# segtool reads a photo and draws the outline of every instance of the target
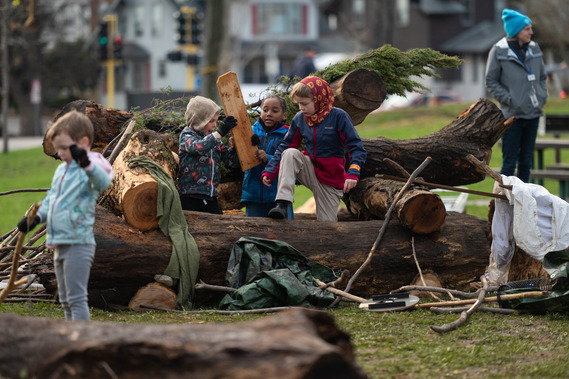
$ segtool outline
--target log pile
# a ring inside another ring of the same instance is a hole
[[[254,379],[275,378],[366,378],[367,376],[355,361],[354,350],[348,335],[337,327],[332,317],[327,312],[305,309],[295,309],[273,316],[247,322],[192,325],[155,325],[90,322],[86,323],[4,314],[0,316],[0,377],[16,378],[25,372],[29,377],[44,378],[66,378],[70,377],[93,378],[178,378],[182,377]]]
[[[228,256],[234,243],[241,237],[251,236],[281,240],[289,243],[311,259],[334,268],[354,272],[365,259],[382,224],[381,220],[399,188],[397,184],[376,178],[375,174],[401,175],[402,171],[412,171],[429,155],[434,161],[420,174],[423,180],[433,183],[459,185],[474,183],[484,179],[484,174],[477,171],[466,157],[469,153],[486,164],[489,160],[492,148],[509,126],[512,120],[505,121],[500,110],[488,99],[480,99],[444,128],[427,136],[409,140],[363,139],[368,155],[362,170],[362,179],[354,191],[344,199],[351,213],[366,221],[319,223],[299,216],[294,222],[247,218],[239,214],[219,216],[186,211],[189,230],[196,240],[201,254],[199,279],[213,285],[223,285]],[[170,258],[172,244],[156,227],[155,201],[156,183],[149,175],[127,168],[131,156],[146,155],[157,161],[175,178],[177,170],[172,153],[162,154],[166,150],[176,150],[175,142],[146,129],[131,136],[129,144],[113,164],[117,177],[104,205],[122,216],[118,217],[98,206],[95,231],[98,246],[89,284],[89,301],[92,306],[105,308],[110,304],[126,305],[140,288],[153,281],[154,274],[162,273]],[[439,196],[419,187],[413,187],[396,206],[394,214],[398,222],[392,222],[371,266],[351,289],[358,295],[367,296],[388,291],[409,283],[416,274],[415,264],[410,258],[410,240],[414,235],[417,250],[424,252],[422,265],[435,272],[446,287],[465,288],[482,274],[488,260],[489,246],[485,222],[466,215],[447,215]],[[386,96],[380,79],[363,69],[345,76],[333,85],[338,104],[350,103],[354,106],[343,105],[354,120],[366,116],[369,109]],[[67,108],[83,110],[94,122],[97,148],[102,149],[120,134],[119,120],[127,120],[133,116],[122,112],[103,108],[90,102],[75,102]],[[55,294],[53,269],[50,256],[46,255],[32,264],[48,290]],[[239,208],[241,191],[235,180],[229,180],[226,191],[220,191],[220,203]],[[197,302],[219,301],[219,294],[199,294]],[[354,91],[354,83],[365,90],[358,99]],[[399,166],[399,170],[387,163],[387,158]]]
[[[384,221],[379,220],[335,222],[324,223],[300,217],[293,221],[251,218],[242,214],[218,215],[199,212],[185,212],[188,227],[198,246],[200,253],[200,267],[197,279],[213,285],[225,285],[225,274],[231,249],[240,237],[255,237],[280,240],[289,243],[308,258],[337,270],[342,269],[354,273],[365,259]],[[488,262],[489,250],[486,221],[473,216],[458,214],[449,214],[441,232],[424,235],[415,235],[396,221],[391,222],[368,268],[362,272],[350,291],[362,298],[383,293],[410,283],[417,273],[412,253],[411,238],[415,237],[414,245],[421,267],[435,271],[444,287],[465,289],[483,273]],[[97,248],[89,283],[89,302],[92,307],[107,308],[110,304],[127,305],[139,288],[153,281],[154,275],[162,273],[168,263],[171,252],[171,241],[158,230],[143,232],[135,230],[114,214],[102,207],[97,207],[95,230]],[[31,271],[37,273],[49,292],[56,293],[52,257],[45,255],[31,263]],[[215,304],[220,301],[223,294],[207,291],[197,291],[196,303]]]

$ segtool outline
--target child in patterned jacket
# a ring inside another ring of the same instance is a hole
[[[222,161],[229,167],[239,167],[237,154],[232,145],[232,138],[229,139],[229,148],[221,140],[231,129],[237,125],[237,119],[228,115],[215,131],[221,108],[210,99],[200,96],[195,96],[189,101],[185,115],[186,126],[179,135],[179,172],[178,189],[183,209],[218,214],[223,214],[217,199],[218,194],[217,190],[221,177],[220,161]]]

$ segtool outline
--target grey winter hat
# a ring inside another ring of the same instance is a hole
[[[221,109],[215,102],[207,98],[200,96],[196,96],[189,100],[185,114],[186,125],[197,131],[202,131],[207,123],[214,117],[216,113],[220,111]]]

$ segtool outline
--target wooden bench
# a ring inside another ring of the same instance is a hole
[[[559,181],[559,197],[565,200],[568,200],[569,190],[569,169],[555,168],[550,169],[536,170],[530,170],[530,179],[535,179],[543,181],[543,179],[550,179]]]
[[[569,139],[553,138],[537,138],[535,145],[535,150],[537,158],[536,170],[544,170],[544,149],[552,148],[556,150],[555,160],[555,164],[561,164],[560,150],[565,149],[569,149]],[[543,185],[543,178],[536,178],[537,184]],[[531,174],[529,179],[532,179]]]
[[[557,138],[564,133],[569,133],[569,115],[545,115],[545,133],[552,134]]]

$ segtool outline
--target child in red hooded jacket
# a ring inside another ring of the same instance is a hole
[[[342,195],[355,187],[359,179],[360,170],[366,160],[366,152],[349,116],[344,110],[334,107],[334,96],[328,83],[317,76],[308,76],[294,86],[290,95],[293,102],[297,103],[300,109],[291,122],[289,130],[262,174],[263,184],[270,186],[272,181],[278,176],[276,207],[270,210],[269,217],[280,219],[287,218],[287,208],[294,200],[295,183],[297,179],[313,192],[316,204],[316,213],[318,221],[337,221],[337,211]],[[348,158],[349,163],[348,172],[345,171],[346,147],[349,152]],[[304,139],[305,150],[301,152],[298,148]]]

